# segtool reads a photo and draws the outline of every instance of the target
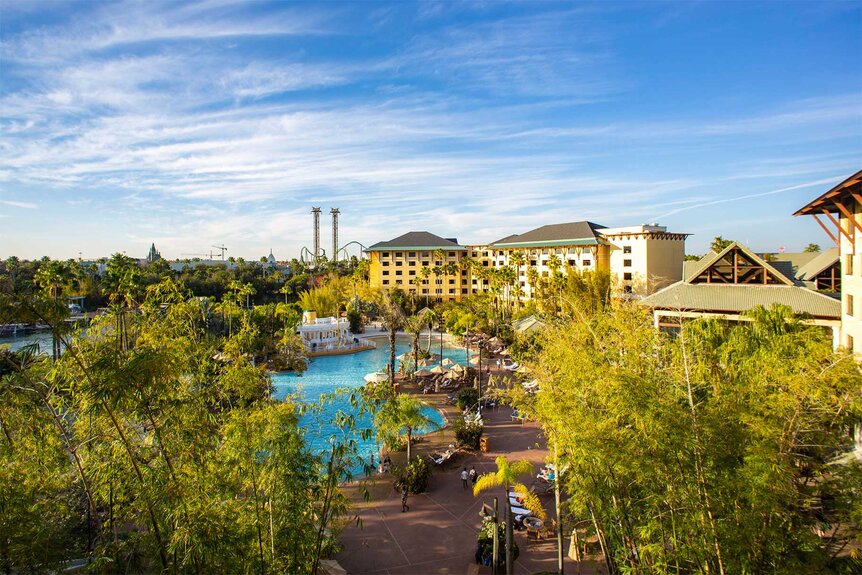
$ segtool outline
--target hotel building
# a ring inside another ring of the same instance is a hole
[[[811,215],[838,246],[839,250],[841,303],[841,315],[839,343],[852,352],[862,355],[862,171],[859,171],[797,211],[794,215]],[[820,216],[825,216],[828,224],[821,220]]]
[[[399,287],[409,293],[431,297],[437,302],[457,300],[464,296],[490,289],[492,284],[485,273],[459,265],[467,255],[475,268],[497,269],[507,267],[514,271],[522,300],[533,298],[535,287],[529,282],[534,270],[539,278],[551,277],[555,270],[609,271],[619,292],[646,295],[682,279],[685,234],[668,232],[664,226],[650,225],[610,228],[591,222],[582,221],[569,223],[548,225],[520,234],[511,235],[486,245],[461,246],[453,239],[445,239],[427,232],[411,232],[389,241],[377,243],[366,250],[370,257],[370,282],[373,287]],[[439,276],[429,272],[435,268],[443,272]]]
[[[410,232],[389,241],[379,242],[366,249],[370,259],[369,275],[371,287],[392,288],[396,286],[410,294],[431,298],[438,303],[456,300],[469,293],[468,271],[461,268],[461,261],[467,252],[467,248],[458,244],[456,239],[448,239],[426,232]]]

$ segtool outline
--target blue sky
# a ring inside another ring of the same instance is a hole
[[[229,255],[257,258],[273,249],[279,260],[294,257],[311,242],[311,206],[323,207],[321,244],[330,247],[329,207],[340,207],[340,244],[354,239],[367,245],[413,230],[426,230],[467,243],[481,243],[546,224],[588,219],[611,227],[654,222],[691,234],[686,251],[703,254],[714,235],[740,240],[757,250],[800,250],[810,241],[826,247],[830,240],[810,218],[793,218],[792,212],[862,166],[862,2],[599,2],[498,2],[298,3],[233,0],[114,2],[0,1],[0,257],[97,257],[120,251],[142,257],[153,241],[167,258],[209,252],[211,244],[225,243]]]

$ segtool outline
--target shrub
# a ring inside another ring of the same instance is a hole
[[[358,309],[352,308],[347,312],[347,317],[349,325],[350,333],[359,333],[362,329],[362,314]]]
[[[470,387],[459,390],[456,396],[456,405],[460,411],[471,407],[477,404],[479,398],[477,389]]]
[[[483,433],[484,428],[482,424],[474,422],[466,422],[461,418],[457,418],[453,424],[453,429],[455,433],[456,442],[461,446],[475,450],[479,449],[480,440]]]
[[[431,473],[430,463],[418,456],[407,464],[406,468],[396,468],[392,471],[396,478],[395,482],[396,488],[406,484],[408,489],[412,493],[419,493],[424,492],[427,488]]]

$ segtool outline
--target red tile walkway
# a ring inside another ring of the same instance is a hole
[[[475,498],[470,488],[464,489],[459,475],[462,468],[474,466],[480,474],[496,470],[495,458],[503,453],[511,461],[526,459],[535,465],[536,473],[544,465],[547,455],[543,436],[535,423],[512,423],[510,417],[511,409],[503,407],[498,410],[485,412],[485,432],[490,444],[490,452],[460,456],[443,469],[435,470],[426,493],[409,496],[409,512],[401,513],[400,495],[392,489],[385,490],[380,499],[359,506],[363,525],[361,529],[354,526],[348,527],[340,537],[344,549],[335,557],[350,575],[373,575],[464,574],[474,561],[476,534],[481,522],[479,515],[483,502],[492,504],[494,495],[499,496],[501,513],[503,509],[502,490],[488,491]],[[557,569],[556,541],[552,538],[543,540],[527,539],[524,532],[515,532],[516,541],[520,549],[520,556],[515,564],[515,574],[555,573]],[[565,557],[565,572],[587,574],[596,572],[593,566],[585,562],[577,569],[576,563]],[[549,519],[555,515],[553,496],[548,494],[542,498]],[[535,476],[521,478],[528,487]],[[566,538],[564,551],[569,550]]]

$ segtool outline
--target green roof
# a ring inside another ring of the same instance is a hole
[[[458,244],[457,240],[444,238],[424,231],[418,231],[414,232],[409,232],[391,240],[377,243],[367,248],[366,252],[378,251],[413,250],[425,250],[429,251],[440,249],[447,251],[466,251],[465,247]]]
[[[509,248],[522,247],[545,247],[561,245],[597,245],[599,242],[597,230],[604,229],[605,226],[586,221],[547,225],[537,228],[524,233],[508,236],[490,244],[491,247]]]
[[[806,264],[798,269],[796,276],[799,280],[806,281],[810,281],[815,280],[816,276],[838,262],[839,256],[839,249],[835,247],[817,255]]]
[[[841,314],[841,304],[839,300],[806,288],[790,285],[707,284],[690,284],[680,281],[640,300],[643,305],[656,309],[726,313],[741,313],[760,305],[768,308],[775,304],[787,305],[797,314],[806,314],[816,318],[839,319]]]

